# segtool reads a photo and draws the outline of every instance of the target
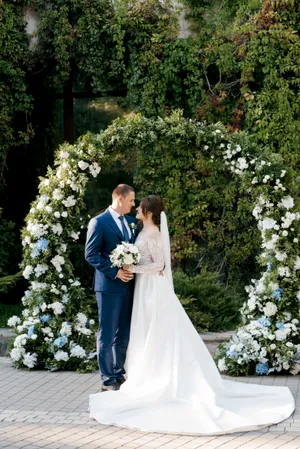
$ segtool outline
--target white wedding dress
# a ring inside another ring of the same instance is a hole
[[[126,362],[127,380],[118,391],[111,391],[90,395],[90,416],[103,424],[125,427],[151,432],[203,435],[222,434],[255,429],[277,423],[289,417],[294,409],[294,400],[288,387],[274,387],[241,383],[222,379],[212,358],[181,305],[168,278],[159,274],[164,266],[164,260],[161,236],[160,231],[155,229],[150,232],[144,230],[139,234],[136,243],[141,253],[141,262],[133,269],[137,273],[135,287],[130,339]]]

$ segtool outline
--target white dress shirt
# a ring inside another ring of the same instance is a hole
[[[123,235],[123,231],[121,221],[119,218],[120,216],[120,214],[114,210],[110,205],[109,207],[109,211],[112,217]],[[128,233],[130,239],[132,235],[131,230],[129,226],[125,216],[124,217],[124,223]]]

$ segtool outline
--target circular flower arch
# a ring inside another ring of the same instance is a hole
[[[245,323],[236,333],[230,342],[221,347],[218,357],[219,370],[231,374],[263,374],[275,371],[295,371],[300,357],[299,333],[300,261],[298,254],[298,226],[300,215],[296,208],[292,193],[295,188],[291,169],[286,168],[278,155],[253,152],[253,146],[249,145],[249,139],[244,133],[229,133],[221,124],[209,125],[183,118],[179,111],[166,118],[148,119],[140,115],[125,119],[118,119],[105,131],[98,135],[86,134],[74,145],[64,144],[56,151],[54,168],[48,168],[46,177],[40,179],[39,194],[31,206],[22,234],[23,254],[23,275],[29,282],[29,287],[22,300],[25,307],[22,320],[14,315],[7,323],[14,328],[17,334],[11,354],[15,366],[33,368],[41,365],[52,368],[87,370],[95,359],[95,333],[98,325],[83,312],[86,294],[74,272],[69,256],[69,243],[78,240],[81,231],[86,225],[83,218],[85,188],[90,178],[98,176],[101,166],[123,152],[123,157],[134,158],[132,150],[135,146],[150,146],[161,139],[179,140],[187,149],[191,142],[209,159],[212,171],[217,163],[242,181],[253,200],[253,213],[261,233],[262,251],[258,259],[263,269],[260,279],[252,281],[250,286],[246,287],[248,298],[242,309],[242,315]]]

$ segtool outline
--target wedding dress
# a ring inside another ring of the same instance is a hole
[[[90,416],[103,424],[125,427],[151,432],[203,435],[222,434],[256,429],[277,423],[289,417],[294,409],[294,400],[288,387],[275,387],[241,383],[222,379],[212,358],[184,310],[174,292],[172,284],[167,276],[159,275],[165,263],[161,234],[157,228],[150,231],[142,230],[136,242],[141,254],[140,264],[134,267],[136,277],[130,339],[126,362],[127,380],[118,391],[110,391],[90,395]]]

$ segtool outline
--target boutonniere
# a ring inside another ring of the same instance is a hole
[[[135,234],[136,229],[137,231],[137,225],[134,223],[130,223],[129,226],[130,227],[133,234],[134,236]]]

